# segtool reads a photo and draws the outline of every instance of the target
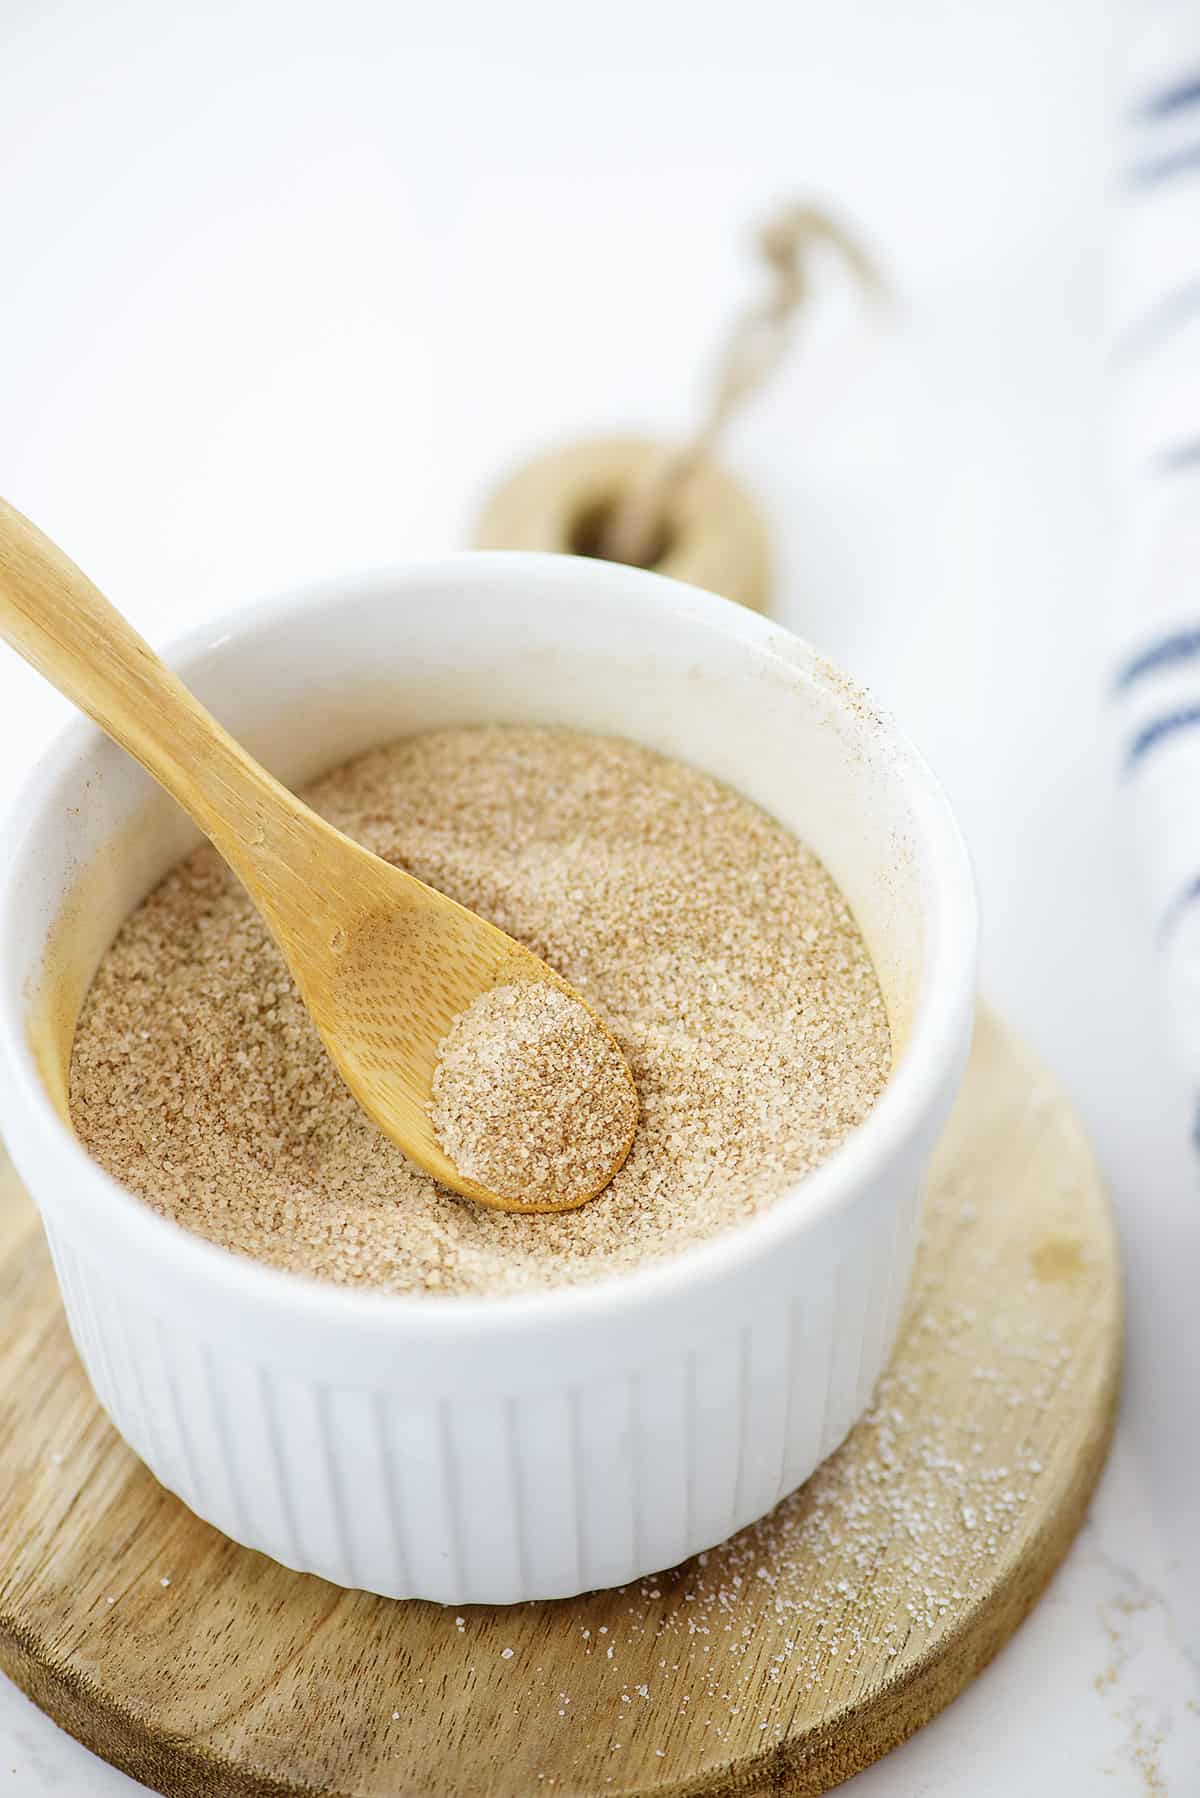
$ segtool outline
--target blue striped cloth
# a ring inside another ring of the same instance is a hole
[[[1165,4],[1152,10],[1135,47],[1132,86],[1122,124],[1120,251],[1112,269],[1115,306],[1118,414],[1114,439],[1118,489],[1126,500],[1119,572],[1119,635],[1114,697],[1120,721],[1122,776],[1164,969],[1172,1032],[1185,1065],[1200,1087],[1200,4]]]

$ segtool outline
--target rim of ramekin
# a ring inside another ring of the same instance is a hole
[[[258,1308],[324,1324],[358,1324],[397,1333],[500,1336],[525,1332],[532,1325],[589,1325],[722,1282],[848,1202],[930,1114],[965,1042],[974,1005],[978,936],[976,895],[969,857],[948,799],[927,763],[894,719],[836,666],[787,628],[730,601],[652,572],[591,560],[537,552],[462,551],[328,577],[240,604],[174,638],[161,653],[186,679],[193,661],[239,636],[251,637],[297,613],[341,602],[373,586],[417,586],[471,570],[522,575],[597,599],[640,588],[656,605],[751,646],[797,681],[819,688],[849,731],[879,752],[880,744],[908,790],[919,852],[926,857],[934,905],[925,907],[928,947],[906,1051],[868,1117],[825,1162],[748,1220],[677,1253],[576,1285],[482,1295],[398,1293],[352,1288],[274,1267],[222,1247],[159,1215],[95,1163],[58,1114],[39,1073],[28,1035],[28,997],[0,1007],[0,1120],[7,1135],[36,1136],[38,1152],[53,1162],[89,1215],[88,1236],[133,1250]],[[0,880],[0,943],[7,941],[22,867],[47,794],[104,733],[84,718],[63,727],[25,775],[7,811],[4,840],[11,846]],[[22,1111],[31,1131],[13,1131],[9,1120]]]

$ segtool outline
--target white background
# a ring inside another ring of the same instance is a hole
[[[986,989],[1064,1078],[1093,1132],[1122,1216],[1131,1298],[1129,1375],[1118,1447],[1088,1528],[1032,1621],[969,1693],[913,1742],[853,1784],[854,1798],[1026,1798],[1200,1793],[1200,1451],[1200,1206],[1188,1095],[1163,1054],[1134,887],[1121,859],[1104,704],[1106,591],[1112,532],[1103,468],[1105,242],[1110,233],[1110,124],[1127,20],[1097,0],[811,4],[514,3],[165,6],[152,0],[0,0],[0,490],[47,528],[155,641],[235,600],[312,576],[462,544],[487,485],[547,441],[613,428],[683,429],[724,322],[754,286],[745,228],[784,197],[818,196],[858,223],[901,298],[892,322],[871,330],[834,291],[781,380],[735,431],[728,458],[768,507],[781,559],[777,614],[870,684],[897,710],[946,780],[975,854],[984,903]],[[0,1791],[131,1791],[0,1681]],[[64,706],[6,652],[0,660],[0,797],[5,797]]]

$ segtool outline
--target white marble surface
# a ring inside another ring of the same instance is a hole
[[[851,1786],[863,1798],[1190,1798],[1200,1791],[1200,1307],[1200,1208],[1189,1099],[1161,1051],[1137,906],[1119,856],[1102,698],[1110,527],[1101,466],[1107,120],[1124,19],[1095,0],[1010,0],[1004,8],[938,4],[609,4],[600,14],[544,3],[281,5],[175,9],[144,0],[8,0],[0,18],[0,210],[7,266],[0,287],[0,489],[48,527],[156,640],[232,600],[305,576],[463,543],[479,493],[520,454],[558,436],[611,427],[679,427],[691,415],[695,377],[747,275],[730,246],[744,218],[794,190],[834,199],[869,232],[904,298],[897,320],[873,341],[834,303],[775,391],[738,430],[731,458],[771,507],[781,550],[780,613],[893,703],[943,774],[969,834],[983,890],[987,989],[1065,1079],[1093,1131],[1120,1210],[1130,1283],[1130,1367],[1117,1449],[1084,1534],[1034,1617],[975,1686],[924,1733]],[[0,1790],[23,1797],[130,1789],[0,1681]],[[64,707],[10,658],[0,658],[0,797]]]

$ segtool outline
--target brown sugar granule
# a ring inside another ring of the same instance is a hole
[[[478,997],[456,1021],[439,1049],[431,1113],[439,1141],[461,1174],[477,1181],[502,1198],[568,1206],[600,1190],[631,1141],[637,1117],[636,1097],[619,1050],[582,1003],[548,982],[524,981],[494,988]]]
[[[357,758],[319,780],[305,795],[323,815],[373,850],[493,921],[551,964],[611,1028],[635,1078],[642,1115],[629,1157],[610,1185],[579,1209],[548,1216],[503,1212],[452,1196],[411,1164],[367,1119],[333,1070],[269,935],[233,875],[207,845],[178,864],[127,921],[102,961],[83,1008],[72,1058],[71,1109],[78,1136],[100,1165],[162,1214],[235,1251],[314,1277],[383,1290],[475,1293],[524,1290],[598,1279],[680,1251],[750,1218],[817,1166],[869,1112],[890,1072],[890,1032],[873,965],[845,901],[813,853],[762,810],[710,776],[624,740],[558,729],[486,726],[426,732]]]

